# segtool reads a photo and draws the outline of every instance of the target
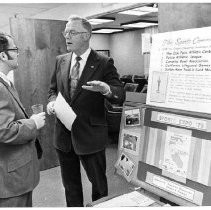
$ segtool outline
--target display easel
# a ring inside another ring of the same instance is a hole
[[[160,197],[153,192],[144,187],[143,183],[139,180],[138,180],[136,175],[138,171],[138,154],[131,154],[127,152],[129,150],[124,151],[122,147],[123,143],[122,140],[123,140],[122,136],[124,131],[126,130],[125,127],[126,118],[125,111],[132,110],[141,110],[145,106],[146,98],[146,94],[136,93],[130,93],[126,94],[126,102],[124,103],[121,120],[120,129],[119,139],[118,150],[118,159],[116,164],[115,165],[116,169],[116,173],[127,178],[125,179],[135,185],[138,188],[134,188],[134,190],[137,190],[141,193],[155,200],[156,202],[152,205],[150,206],[158,206],[160,207],[166,204],[160,202],[159,198]],[[123,171],[119,165],[119,158],[120,160],[122,154],[124,154],[132,160],[135,166],[135,167],[130,175],[130,176],[125,175]],[[130,119],[127,119],[127,123],[132,124],[134,124],[134,125],[130,125],[132,126],[127,129],[130,135],[130,131],[135,129],[137,134],[138,133],[143,136],[143,129],[141,129],[143,125],[142,123],[143,118],[143,116],[141,113],[140,119],[142,118],[140,125],[136,125],[135,124],[139,123],[134,121],[132,118],[130,123]],[[134,153],[138,152],[142,151],[138,149],[137,152],[135,149]],[[106,198],[109,199],[111,198]]]
[[[211,72],[211,61],[210,57],[211,47],[211,41],[207,36],[211,31],[211,27],[206,28],[192,29],[180,31],[158,34],[153,37],[150,67],[148,85],[148,90],[146,104],[130,101],[126,101],[123,108],[119,139],[118,159],[115,165],[118,174],[124,176],[126,180],[144,189],[179,205],[186,206],[211,206],[211,200],[211,113],[210,109],[211,99],[211,88],[210,84]]]

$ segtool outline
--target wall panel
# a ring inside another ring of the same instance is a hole
[[[21,100],[27,112],[30,116],[32,113],[30,108],[33,104],[40,103],[44,104],[44,111],[46,111],[47,99],[47,94],[50,82],[50,76],[54,68],[56,55],[66,53],[66,48],[65,41],[61,33],[64,30],[66,22],[65,21],[43,20],[17,18],[10,18],[11,33],[14,37],[16,43],[20,50],[19,57],[19,70],[14,72],[14,81]],[[46,114],[47,118],[46,121],[46,125],[40,132],[39,138],[44,152],[43,157],[41,160],[41,170],[47,169],[58,165],[56,153],[53,147],[53,136],[54,116],[49,116]]]

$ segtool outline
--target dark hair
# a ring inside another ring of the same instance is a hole
[[[78,21],[76,20],[81,21],[82,26],[90,33],[91,36],[92,31],[92,27],[89,21],[86,19],[76,15],[71,15],[70,17],[69,15],[68,22],[71,21]]]
[[[8,49],[9,42],[7,36],[8,38],[8,35],[2,32],[0,32],[0,52],[2,52],[7,49]]]

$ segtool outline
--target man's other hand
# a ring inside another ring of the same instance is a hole
[[[54,105],[55,101],[52,101],[48,103],[47,106],[47,111],[48,115],[55,114]]]

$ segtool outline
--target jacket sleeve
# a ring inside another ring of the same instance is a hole
[[[48,93],[48,100],[49,102],[52,101],[56,100],[57,94],[57,77],[56,79],[57,71],[59,57],[57,57],[56,60],[55,68],[51,76],[50,85]]]
[[[12,102],[11,97],[7,89],[2,85],[0,85],[0,96],[1,94],[0,103],[0,143],[11,144],[24,144],[35,139],[37,134],[37,129],[34,120],[30,119],[16,119],[16,115],[15,110],[16,108]]]
[[[125,91],[122,83],[119,78],[119,74],[117,73],[117,69],[115,68],[113,59],[111,58],[109,58],[106,63],[105,65],[104,76],[104,82],[106,82],[110,87],[112,94],[110,98],[107,98],[107,100],[113,104],[115,104],[122,105],[125,100]]]

